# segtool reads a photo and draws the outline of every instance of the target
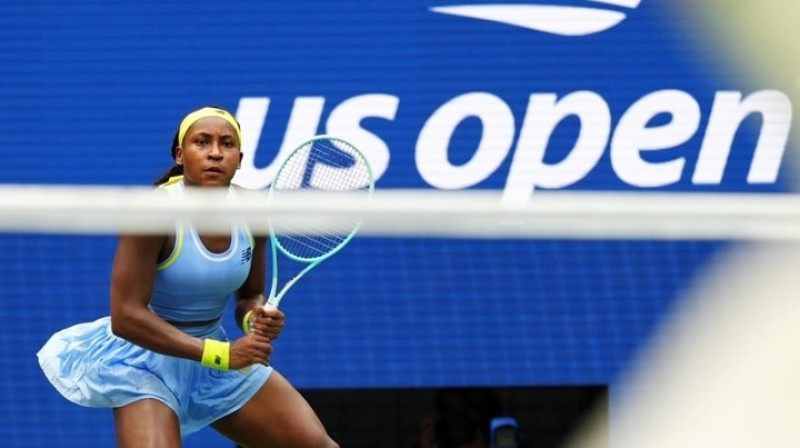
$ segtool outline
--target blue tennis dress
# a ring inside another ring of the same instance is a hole
[[[244,370],[221,371],[203,366],[200,362],[156,353],[117,337],[111,333],[109,316],[91,322],[78,324],[55,333],[38,352],[39,363],[46,377],[65,398],[80,405],[92,407],[119,407],[143,399],[151,398],[161,401],[171,408],[179,418],[182,437],[186,436],[237,410],[247,403],[265,382],[272,371],[271,367],[256,365]],[[228,298],[244,281],[249,273],[253,246],[252,234],[242,225],[232,225],[230,248],[223,253],[212,253],[205,248],[194,228],[187,223],[177,223],[175,245],[169,258],[158,265],[150,307],[160,317],[172,322],[209,321],[205,326],[177,327],[196,337],[229,340],[220,323]],[[179,195],[184,187],[181,178],[175,178],[161,187],[167,189],[171,195]]]

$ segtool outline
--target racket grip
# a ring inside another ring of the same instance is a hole
[[[273,303],[270,300],[272,300],[271,298],[269,301],[268,299],[262,306],[262,308],[269,310],[272,309],[277,309],[277,306]]]

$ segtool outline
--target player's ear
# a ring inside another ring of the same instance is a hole
[[[237,167],[237,169],[240,169],[241,167],[241,163],[243,159],[243,152],[242,154],[240,150],[239,159],[239,161]]]
[[[175,149],[175,162],[178,166],[183,164],[183,151],[181,147],[177,146]]]

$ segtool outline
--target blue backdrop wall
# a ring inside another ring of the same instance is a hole
[[[532,8],[529,15],[503,9],[496,2],[370,1],[224,2],[74,2],[33,0],[0,3],[0,128],[3,134],[1,183],[146,185],[170,165],[169,146],[179,119],[192,108],[215,103],[234,111],[245,129],[245,162],[236,180],[254,189],[267,186],[276,158],[305,137],[324,132],[347,136],[368,151],[378,167],[377,188],[498,189],[513,197],[527,197],[535,189],[777,192],[790,188],[784,151],[791,138],[791,104],[784,92],[737,77],[721,49],[678,2],[650,0],[509,2],[503,4]],[[289,319],[272,363],[301,388],[571,385],[608,384],[624,369],[658,321],[703,266],[724,247],[724,243],[633,241],[602,242],[369,238],[356,240],[337,260],[321,267],[294,289],[283,307]],[[108,281],[115,240],[112,236],[8,235],[0,235],[0,314],[2,318],[0,432],[6,446],[82,446],[107,446],[114,442],[109,412],[78,408],[57,395],[39,372],[34,354],[54,330],[108,314]]]

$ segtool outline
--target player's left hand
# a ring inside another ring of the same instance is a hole
[[[278,338],[280,333],[284,326],[285,322],[285,316],[283,312],[270,305],[266,304],[255,308],[253,312],[253,319],[251,323],[251,332],[267,337],[270,341]]]

